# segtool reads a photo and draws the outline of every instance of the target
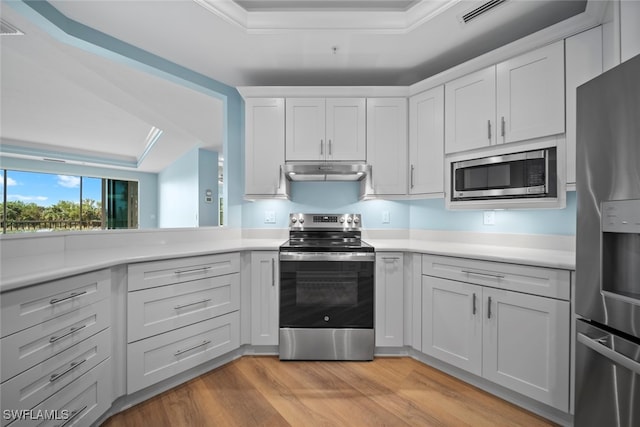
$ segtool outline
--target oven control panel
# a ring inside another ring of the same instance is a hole
[[[292,213],[290,217],[289,225],[291,229],[315,228],[332,229],[349,229],[356,230],[360,229],[361,223],[361,214],[314,214]]]

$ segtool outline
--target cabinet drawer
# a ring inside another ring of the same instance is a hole
[[[127,354],[127,392],[130,394],[231,351],[239,347],[239,312],[235,312],[189,326],[129,344]]]
[[[2,294],[0,315],[1,321],[0,329],[2,338],[6,336],[78,309],[110,296],[110,270],[102,270],[101,271],[80,275],[39,285],[8,292]]]
[[[7,381],[0,385],[0,392],[2,408],[15,409],[30,409],[66,386],[110,356],[111,342],[111,336],[110,327],[101,332],[54,356]]]
[[[83,376],[32,409],[31,413],[34,419],[30,419],[29,412],[22,418],[9,425],[13,427],[52,426],[62,427],[81,426],[89,426],[107,411],[111,405],[111,384],[112,378],[111,359],[108,358]],[[38,414],[45,414],[46,410],[50,416],[57,417],[43,422],[43,417],[35,419]]]
[[[240,305],[240,280],[239,273],[197,280],[163,287],[132,292],[128,293],[128,342],[135,341],[238,310]]]
[[[422,268],[422,274],[431,276],[438,277],[503,289],[566,300],[570,300],[570,271],[488,261],[430,255],[423,255]]]
[[[0,343],[2,348],[1,371],[1,381],[3,382],[45,360],[67,349],[106,328],[110,326],[110,298],[85,307],[80,308],[74,311],[7,337],[1,338]]]
[[[171,284],[189,281],[239,272],[240,270],[239,253],[211,255],[133,264],[128,266],[128,287],[129,291],[139,290]]]

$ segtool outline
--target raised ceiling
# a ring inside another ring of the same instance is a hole
[[[584,11],[587,0],[509,0],[477,19],[465,24],[460,20],[463,14],[484,2],[480,1],[438,0],[317,1],[311,0],[136,0],[122,1],[94,0],[51,0],[50,4],[70,19],[230,86],[279,85],[409,85]],[[27,149],[35,147],[43,151],[84,153],[99,158],[132,164],[139,170],[159,171],[189,149],[200,147],[221,151],[222,133],[222,106],[219,100],[151,74],[57,41],[3,1],[1,11],[3,18],[24,32],[24,36],[3,36],[1,40],[2,84],[2,139]],[[149,132],[155,126],[165,132],[141,163]]]

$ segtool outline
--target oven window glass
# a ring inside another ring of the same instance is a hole
[[[296,280],[296,305],[301,306],[356,306],[358,303],[358,274],[355,272],[317,272],[310,271],[306,272],[298,272]]]

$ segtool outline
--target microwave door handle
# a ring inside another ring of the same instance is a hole
[[[548,153],[546,153],[545,158],[545,193],[550,193],[549,182],[549,157]]]

